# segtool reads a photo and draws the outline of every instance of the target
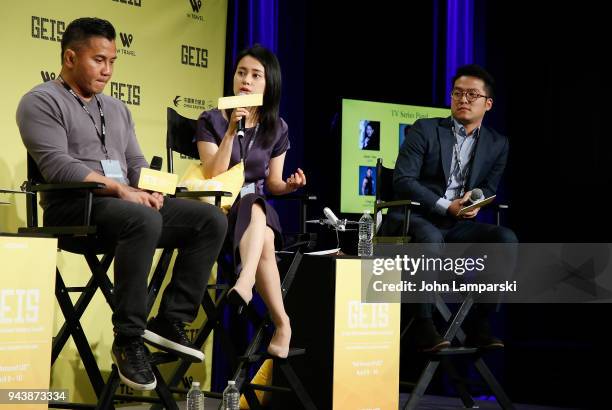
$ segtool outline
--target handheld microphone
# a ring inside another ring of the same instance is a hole
[[[237,125],[237,135],[240,137],[244,137],[245,135],[245,117],[243,116],[239,121]],[[241,92],[237,95],[242,96],[240,95],[244,95],[247,93]]]
[[[469,206],[481,201],[485,199],[484,195],[482,190],[478,188],[474,188],[471,192],[470,196],[463,206]]]
[[[158,156],[153,156],[152,160],[151,161],[150,166],[149,168],[154,170],[161,171],[163,162],[163,158]]]
[[[484,195],[482,190],[478,188],[474,188],[471,193],[470,197],[470,201],[473,203],[479,202],[480,201],[484,199]]]
[[[244,137],[245,135],[245,117],[242,117],[238,123],[237,128],[237,135],[240,137]]]

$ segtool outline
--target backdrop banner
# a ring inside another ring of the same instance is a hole
[[[57,239],[2,236],[0,240],[0,259],[3,265],[3,270],[0,276],[0,409],[46,409],[47,405],[41,397],[36,397],[33,392],[28,396],[28,389],[43,393],[49,389],[52,333],[55,278],[55,270]],[[56,401],[67,401],[67,392],[57,392]]]
[[[166,107],[171,106],[184,116],[197,118],[202,111],[213,108],[223,93],[223,77],[225,58],[227,0],[103,0],[50,2],[45,0],[30,0],[25,2],[12,1],[4,3],[0,27],[0,35],[4,40],[5,63],[0,67],[3,95],[0,101],[0,133],[4,141],[0,157],[0,188],[18,188],[26,177],[26,154],[15,121],[16,108],[21,97],[39,83],[56,79],[60,71],[61,38],[68,24],[77,17],[97,17],[109,20],[117,30],[117,57],[113,77],[103,92],[125,102],[133,115],[137,138],[148,161],[155,155],[165,157],[166,125]],[[98,292],[81,320],[104,377],[110,372],[112,335],[111,312]],[[55,389],[69,389],[72,401],[93,401],[95,397],[74,345],[70,341],[52,368],[51,387]],[[59,267],[68,286],[83,286],[91,275],[82,256],[60,252],[57,258]],[[18,227],[25,225],[25,205],[23,196],[7,195],[3,199],[12,203],[0,208],[0,227],[1,231],[16,232]],[[204,364],[193,365],[184,381],[186,387],[193,378],[201,381],[205,390],[210,384],[211,343],[205,346],[206,360]],[[180,175],[191,161],[176,159],[175,172]],[[64,319],[55,303],[55,331],[62,325]],[[194,333],[197,326],[204,318],[202,313],[190,330]],[[128,388],[122,386],[118,393],[131,394]],[[168,365],[162,371],[170,372],[173,367]]]

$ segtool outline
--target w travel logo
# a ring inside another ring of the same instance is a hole
[[[51,72],[42,70],[40,71],[41,77],[43,82],[46,82],[51,81],[56,79],[56,74],[53,72]]]
[[[132,56],[136,56],[136,52],[134,50],[130,49],[132,46],[134,39],[134,38],[133,34],[122,32],[120,32],[119,35],[122,47],[122,48],[116,51],[120,54]]]
[[[200,10],[202,6],[202,1],[200,0],[189,0],[194,13],[199,13]]]
[[[123,47],[125,47],[129,48],[131,44],[133,41],[133,36],[134,35],[121,32],[120,35],[121,40]]]
[[[199,14],[202,8],[202,0],[189,0],[191,6],[192,12],[188,12],[187,14],[187,18],[195,20],[202,22],[204,21],[204,17]]]

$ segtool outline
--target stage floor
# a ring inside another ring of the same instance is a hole
[[[211,398],[205,398],[205,410],[215,410],[219,408],[222,400]],[[152,404],[142,404],[138,405],[115,407],[118,409],[141,410],[150,410]],[[186,410],[186,402],[182,401],[177,403],[180,410]]]
[[[464,409],[459,398],[453,398],[425,395],[419,404],[418,410],[451,410]],[[575,409],[555,407],[520,404],[515,404],[516,410],[580,410]],[[483,401],[477,400],[478,409],[500,409],[500,406],[494,401]],[[206,398],[205,405],[205,409],[218,409],[221,400],[210,398]],[[136,406],[120,407],[132,410],[149,410],[151,405],[138,405]],[[400,394],[400,410],[409,397],[409,394]],[[186,402],[178,402],[179,409],[183,410],[186,409]]]
[[[418,410],[449,410],[464,409],[461,400],[457,398],[425,395],[419,403]],[[524,404],[515,404],[515,410],[580,410],[573,408],[575,409],[557,407],[543,406]],[[500,408],[496,401],[491,401],[475,400],[479,409],[491,410]],[[400,410],[407,401],[409,397],[409,394],[400,394]]]

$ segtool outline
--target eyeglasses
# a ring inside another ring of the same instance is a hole
[[[460,101],[463,97],[465,95],[468,102],[472,102],[476,100],[481,97],[487,98],[491,98],[488,96],[480,94],[475,90],[459,91],[461,90],[452,90],[451,95],[452,99],[456,101]]]

